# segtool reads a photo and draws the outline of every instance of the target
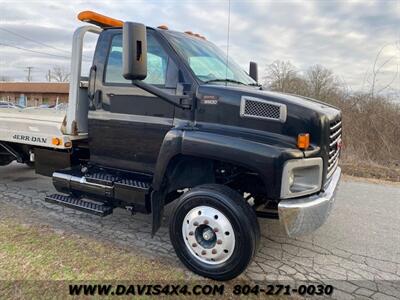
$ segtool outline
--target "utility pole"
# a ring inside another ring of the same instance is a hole
[[[31,66],[27,66],[29,67],[26,67],[27,72],[28,70],[27,81],[30,82],[31,80],[31,70],[34,68]]]
[[[48,82],[51,82],[51,71],[49,68],[48,73]]]

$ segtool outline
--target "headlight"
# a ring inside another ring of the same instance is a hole
[[[311,158],[307,159],[296,159],[287,161],[284,166],[282,175],[281,198],[292,198],[310,194],[317,192],[321,189],[323,163],[322,158]]]
[[[290,190],[294,184],[294,182],[295,176],[293,172],[289,172],[291,173],[288,175],[288,186]]]

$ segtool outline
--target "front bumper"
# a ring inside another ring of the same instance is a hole
[[[311,233],[324,224],[329,215],[334,202],[337,189],[341,175],[341,168],[337,167],[335,171],[320,193],[315,195],[300,198],[283,200],[278,204],[279,219],[284,226],[288,236],[296,236]]]

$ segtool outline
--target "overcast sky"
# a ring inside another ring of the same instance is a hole
[[[378,62],[378,67],[390,59],[382,68],[377,83],[382,86],[394,78],[400,63],[400,0],[363,1],[245,1],[231,0],[230,56],[246,69],[250,60],[258,62],[261,78],[267,65],[276,60],[289,60],[301,71],[314,64],[321,64],[331,69],[355,91],[368,88],[364,77],[371,72],[377,54],[383,46]],[[227,42],[228,0],[212,1],[140,1],[126,0],[102,1],[46,0],[40,1],[0,0],[0,76],[6,76],[19,81],[25,80],[27,73],[24,69],[28,66],[33,66],[32,75],[34,81],[44,81],[46,71],[56,64],[68,68],[72,34],[75,28],[82,25],[75,17],[81,10],[93,10],[123,20],[130,20],[144,23],[150,26],[166,24],[172,29],[180,31],[190,30],[202,34],[225,50]],[[400,90],[400,78],[398,75],[392,86]],[[94,42],[89,40],[86,57],[94,46]],[[28,49],[34,52],[13,48],[9,46]]]

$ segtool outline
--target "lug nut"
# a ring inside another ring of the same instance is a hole
[[[217,240],[217,244],[222,244],[222,240]]]
[[[193,236],[194,234],[193,230],[192,232],[191,230],[189,233],[190,236]]]
[[[206,225],[210,224],[209,223],[209,221],[208,220],[204,220],[203,224],[204,223]]]
[[[219,231],[218,228],[214,228],[214,232],[217,233]]]
[[[192,247],[197,247],[197,245],[198,244],[194,243],[193,242]]]
[[[199,224],[197,221],[193,223],[194,226],[198,226]]]
[[[206,255],[207,253],[204,249],[201,253],[202,255]]]
[[[212,252],[212,254],[217,254],[217,250],[215,249],[213,249]]]

